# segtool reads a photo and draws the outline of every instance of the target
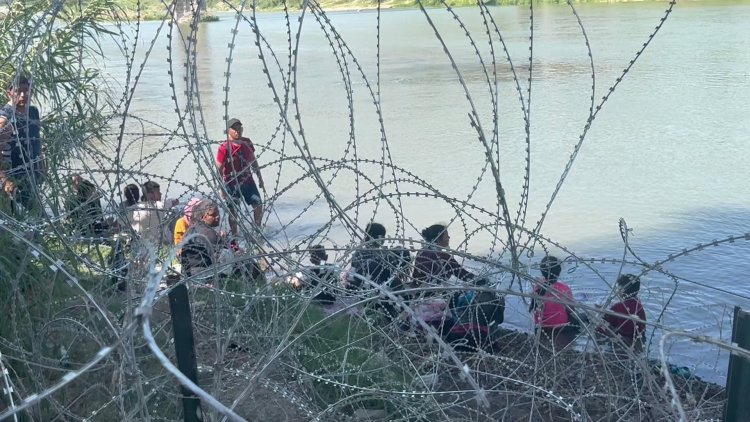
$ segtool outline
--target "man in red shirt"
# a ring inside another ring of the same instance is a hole
[[[250,140],[242,136],[243,127],[240,119],[232,118],[227,122],[227,140],[220,145],[217,153],[216,162],[224,183],[224,188],[221,193],[223,198],[228,193],[231,198],[241,198],[253,208],[254,222],[257,226],[261,225],[263,211],[262,206],[262,200],[258,188],[264,189],[264,184],[259,165],[255,156],[255,148]],[[230,210],[228,219],[232,235],[237,235],[237,225],[234,215],[234,210]],[[252,176],[253,171],[259,180],[257,187]],[[230,208],[233,202],[229,200]]]

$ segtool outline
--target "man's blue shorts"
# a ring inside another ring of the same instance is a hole
[[[254,182],[240,184],[228,185],[227,184],[226,189],[230,196],[234,198],[243,198],[246,204],[253,206],[262,205],[262,200],[258,188]]]

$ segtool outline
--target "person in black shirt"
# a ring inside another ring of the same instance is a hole
[[[0,108],[0,150],[2,150],[3,162],[0,166],[0,176],[6,176],[12,178],[17,182],[18,198],[21,204],[29,211],[36,209],[41,210],[35,192],[39,190],[45,168],[44,163],[40,133],[40,114],[38,109],[30,104],[31,94],[31,88],[29,80],[23,76],[16,76],[7,87],[8,103]]]

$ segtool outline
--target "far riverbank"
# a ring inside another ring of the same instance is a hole
[[[393,0],[381,2],[379,6],[377,1],[359,0],[331,0],[318,2],[325,11],[355,11],[381,9],[404,9],[419,8],[417,0]],[[129,0],[124,0],[120,6],[128,18],[133,19],[140,17],[141,20],[161,20],[165,18],[167,10],[161,2],[154,0],[146,0],[141,2],[141,8],[139,13]],[[277,12],[283,10],[285,4],[279,0],[261,0],[256,2],[257,12]],[[531,0],[491,0],[484,3],[490,6],[516,6],[531,5]],[[209,0],[207,9],[204,13],[208,18],[215,13],[228,12],[234,10],[224,3],[212,4]],[[589,3],[599,3],[654,2],[654,0],[577,0],[572,3],[582,4]],[[451,7],[469,7],[476,6],[476,1],[470,0],[447,0],[446,4]],[[566,1],[556,0],[541,0],[534,3],[541,5],[566,5]],[[442,7],[443,5],[440,0],[423,0],[421,4],[425,7]],[[288,3],[289,10],[295,11],[301,10],[300,3],[294,3],[294,5]],[[246,10],[251,11],[248,3]],[[241,3],[237,3],[238,8]],[[210,18],[206,20],[214,20]]]

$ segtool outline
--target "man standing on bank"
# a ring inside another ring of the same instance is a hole
[[[26,209],[30,210],[38,206],[37,195],[45,169],[40,132],[40,114],[37,108],[29,104],[31,99],[31,89],[29,80],[23,76],[16,76],[7,87],[8,103],[0,108],[0,146],[3,156],[0,166],[0,178],[8,177],[18,183],[19,193],[19,200]]]
[[[264,184],[259,165],[255,156],[255,148],[250,139],[242,137],[243,126],[239,119],[233,118],[227,122],[227,141],[221,144],[218,150],[216,160],[219,172],[222,176],[224,187],[221,194],[226,200],[225,195],[229,194],[231,198],[242,198],[248,205],[252,206],[255,226],[260,227],[263,213],[261,197],[258,188],[264,189]],[[237,223],[233,214],[235,210],[230,209],[228,221],[232,235],[237,236]],[[252,176],[253,171],[259,180],[257,187]],[[233,200],[227,201],[231,209]]]

